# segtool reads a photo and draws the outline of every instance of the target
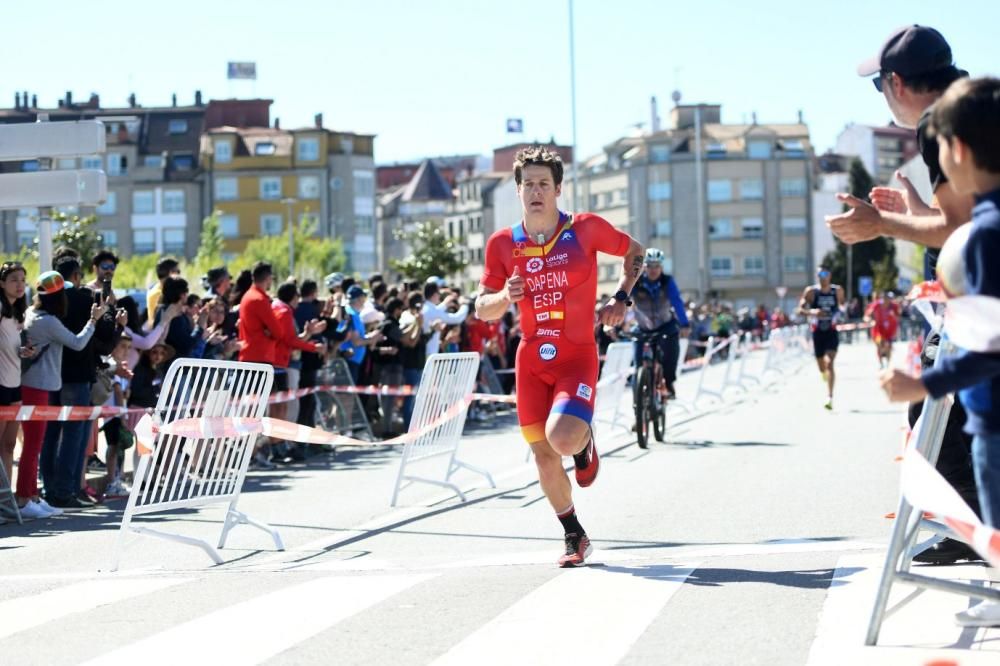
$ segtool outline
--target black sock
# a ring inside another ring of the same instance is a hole
[[[590,438],[588,438],[587,443],[579,453],[573,455],[574,463],[577,468],[582,470],[588,465],[588,453],[590,446]],[[592,439],[592,432],[591,437]]]
[[[566,534],[574,533],[582,536],[585,532],[576,515],[574,506],[570,505],[566,510],[557,513],[557,517],[563,526]]]

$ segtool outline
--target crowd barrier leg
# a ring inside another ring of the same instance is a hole
[[[6,514],[13,517],[19,524],[23,524],[13,487],[9,475],[0,461],[0,514]]]
[[[745,388],[747,383],[758,386],[762,383],[757,376],[750,374],[747,370],[747,363],[752,353],[752,345],[753,335],[748,332],[743,335],[743,354],[741,360],[737,381],[739,385]]]
[[[722,348],[722,344],[718,345],[715,344],[716,340],[715,336],[710,336],[707,342],[707,348],[704,358],[704,362],[700,372],[698,386],[691,404],[696,405],[702,396],[713,397],[722,402],[723,396],[721,391],[712,390],[705,387],[705,381],[707,372],[716,353]]]
[[[728,338],[729,350],[729,354],[727,355],[725,372],[721,390],[723,394],[728,387],[742,392],[746,392],[746,388],[740,381],[738,376],[734,375],[734,368],[737,357],[741,352],[742,348],[740,344],[741,336],[737,334],[733,334]],[[743,349],[742,352],[744,356],[749,353],[749,349]]]
[[[911,573],[912,557],[942,537],[961,538],[942,523],[923,519],[922,511],[912,505],[902,492],[878,588],[866,634],[865,643],[870,646],[876,645],[884,620],[912,599],[914,595],[909,596],[892,609],[887,609],[889,597],[894,583],[898,581],[924,588],[973,597],[1000,601],[1000,590],[993,589]],[[948,397],[939,400],[930,398],[925,399],[922,414],[913,432],[911,446],[933,466],[937,460],[943,440],[953,399]],[[918,535],[921,529],[933,531],[939,536],[915,548]],[[945,356],[953,351],[952,345],[943,340],[935,360],[935,365]]]
[[[593,422],[621,428],[627,432],[631,432],[630,420],[620,418],[622,399],[628,387],[628,377],[634,364],[634,345],[629,342],[617,342],[609,345],[606,351],[605,358],[597,384]]]

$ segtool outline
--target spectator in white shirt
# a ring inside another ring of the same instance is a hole
[[[447,325],[458,325],[464,323],[469,311],[469,304],[464,304],[454,313],[448,311],[448,306],[457,300],[457,296],[451,294],[443,300],[440,291],[442,279],[435,277],[429,277],[424,286],[424,293],[425,301],[422,309],[423,319],[423,330],[425,334],[432,334],[426,345],[426,353],[427,357],[439,352],[441,343],[441,332]]]

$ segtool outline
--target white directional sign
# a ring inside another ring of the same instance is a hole
[[[32,160],[39,157],[64,158],[97,154],[105,152],[106,146],[105,128],[102,122],[94,120],[85,121],[0,124],[0,161]]]
[[[107,179],[104,171],[94,170],[60,170],[56,171],[5,174],[0,177],[0,209],[15,209],[42,206],[58,206],[97,205],[107,198]]]

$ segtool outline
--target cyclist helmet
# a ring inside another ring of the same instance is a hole
[[[656,248],[650,248],[645,251],[644,265],[657,264],[663,265],[665,257],[664,252]]]

